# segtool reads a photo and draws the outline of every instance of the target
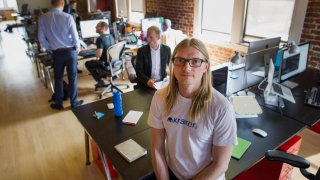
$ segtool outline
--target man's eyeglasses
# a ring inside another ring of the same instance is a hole
[[[190,67],[199,67],[201,66],[203,62],[207,62],[209,61],[198,58],[186,59],[179,57],[174,57],[173,60],[173,64],[176,66],[184,66],[187,61],[189,63]]]

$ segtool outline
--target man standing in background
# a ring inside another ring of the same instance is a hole
[[[80,48],[79,37],[77,32],[75,23],[72,16],[63,12],[62,10],[64,6],[64,0],[50,0],[53,7],[52,10],[45,14],[40,17],[38,29],[38,37],[40,44],[50,52],[52,52],[54,72],[55,86],[55,102],[51,106],[52,109],[62,110],[63,108],[62,100],[63,94],[63,79],[64,69],[66,66],[68,78],[69,84],[69,92],[71,107],[73,108],[79,106],[83,104],[83,100],[77,100],[78,93],[77,90],[77,55]]]

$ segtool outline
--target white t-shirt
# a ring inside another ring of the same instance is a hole
[[[148,120],[148,124],[152,127],[158,129],[165,129],[166,133],[166,143],[168,150],[167,162],[169,167],[179,179],[190,179],[200,172],[204,168],[210,164],[213,158],[212,155],[212,151],[213,145],[218,146],[231,146],[237,144],[237,135],[235,115],[232,105],[228,102],[224,96],[214,89],[212,93],[213,97],[208,106],[207,117],[205,111],[202,113],[198,123],[194,123],[189,120],[188,113],[189,108],[193,100],[182,97],[179,93],[176,103],[167,117],[161,117],[165,106],[165,93],[164,88],[156,92],[152,100]],[[225,179],[224,175],[217,179]]]

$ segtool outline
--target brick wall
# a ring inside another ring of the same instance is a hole
[[[308,6],[304,23],[303,32],[302,31],[301,42],[311,41],[310,42],[310,48],[309,55],[308,66],[312,68],[320,69],[320,0],[309,0]]]
[[[172,1],[162,0],[146,0],[146,13],[153,13],[172,21],[172,28],[182,30],[186,34],[192,38],[193,33],[194,13],[194,6],[195,0],[176,0]],[[228,49],[217,46],[211,44],[207,44],[207,46],[211,59],[215,59],[217,63],[221,63],[229,60],[230,56],[234,53],[231,49]]]
[[[181,30],[186,34],[189,36],[192,36],[193,32],[194,7],[194,0],[174,0],[170,1],[166,0],[146,0],[146,12],[149,13],[154,13],[172,21],[172,28]]]
[[[219,64],[224,62],[229,61],[231,56],[234,55],[234,50],[225,48],[218,46],[206,43],[206,46],[209,52],[210,58],[215,60],[216,61],[214,62]]]

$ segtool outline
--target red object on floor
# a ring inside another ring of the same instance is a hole
[[[105,174],[103,166],[96,143],[91,139],[90,140],[91,148],[93,160],[97,165],[105,177]],[[119,175],[108,158],[107,157],[105,158],[107,163],[111,178],[113,179],[119,176]]]
[[[317,123],[313,126],[310,127],[310,131],[311,130],[319,134],[320,134],[320,122]]]
[[[278,179],[285,180],[292,179],[291,176],[292,171],[293,167],[290,165],[284,163],[276,162],[272,162],[264,158],[261,161],[256,164],[246,171],[239,175],[234,179],[238,180],[242,180],[255,179],[263,180]],[[302,139],[300,136],[295,136],[289,140],[284,144],[277,149],[283,151],[293,154],[297,155],[300,148],[301,143]]]

